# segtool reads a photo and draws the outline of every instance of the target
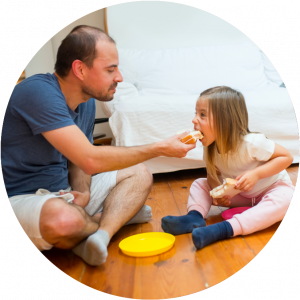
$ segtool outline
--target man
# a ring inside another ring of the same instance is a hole
[[[118,83],[123,80],[118,68],[118,54],[115,43],[106,33],[97,28],[86,26],[78,26],[64,39],[58,51],[54,74],[39,74],[28,78],[15,87],[8,105],[3,125],[2,142],[2,166],[6,188],[14,211],[24,230],[33,242],[41,251],[55,247],[71,250],[91,265],[99,265],[105,262],[107,255],[107,246],[112,236],[125,224],[148,222],[151,217],[151,209],[144,204],[152,186],[152,176],[148,170],[141,162],[158,156],[183,157],[196,145],[185,145],[179,141],[183,134],[150,145],[135,147],[113,147],[107,146],[97,147],[92,145],[92,137],[95,114],[95,99],[102,101],[112,101]]]

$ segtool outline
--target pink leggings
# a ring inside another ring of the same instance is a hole
[[[234,215],[232,219],[227,220],[232,226],[234,232],[234,236],[241,235],[246,235],[266,228],[277,222],[282,220],[289,206],[295,188],[292,184],[279,180],[278,180],[260,194],[254,198],[250,198],[244,197],[239,194],[230,199],[231,202],[230,207],[254,206],[240,214]],[[190,193],[187,208],[188,211],[195,210],[201,213],[204,218],[206,218],[212,204],[212,198],[210,195],[210,188],[206,178],[201,178],[194,181],[190,189]]]

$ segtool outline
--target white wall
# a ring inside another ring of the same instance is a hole
[[[61,42],[73,28],[79,25],[87,25],[96,27],[100,28],[104,30],[104,14],[102,9],[97,11],[96,11],[85,16],[75,21],[69,25],[64,28],[54,36],[53,36],[51,40],[52,42],[53,52],[56,54]]]
[[[26,78],[38,73],[42,73],[53,72],[58,48],[61,42],[66,36],[75,26],[82,25],[87,25],[94,26],[99,28],[104,29],[104,11],[101,9],[85,16],[75,21],[69,25],[64,28],[49,40],[36,54],[29,63],[25,69]],[[95,126],[95,133],[105,133],[107,137],[112,137],[112,133],[108,123],[103,123]],[[96,101],[96,118],[106,117],[101,109],[99,101]]]
[[[55,65],[54,58],[52,44],[51,38],[36,54],[28,64],[25,69],[25,73],[26,77],[29,77],[35,74],[40,73],[45,73],[50,72],[51,74],[54,70],[54,63]]]
[[[242,32],[235,27],[221,19],[211,14],[199,9],[189,6],[181,4],[167,2],[153,1],[146,1],[144,2],[132,2],[111,6],[107,8],[108,32],[116,41],[119,48],[151,49],[156,48],[171,48],[188,47],[212,44],[220,44],[250,41]]]

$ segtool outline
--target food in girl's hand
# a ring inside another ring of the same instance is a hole
[[[191,144],[196,143],[197,139],[201,139],[200,140],[203,138],[203,134],[200,131],[190,130],[190,134],[189,132],[185,137],[181,139],[181,142],[187,144]],[[177,133],[177,134],[181,134],[188,130],[182,130],[178,132]]]
[[[221,198],[225,196],[229,196],[232,197],[240,193],[242,191],[234,188],[237,181],[235,179],[227,178],[223,180],[223,184],[217,187],[210,191],[210,195],[214,198]]]

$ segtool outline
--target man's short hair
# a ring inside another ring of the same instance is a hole
[[[95,59],[97,54],[96,49],[96,44],[98,40],[105,40],[112,43],[116,42],[104,31],[98,28],[90,26],[84,25],[79,25],[74,28],[66,37],[62,42],[59,48],[58,47],[57,57],[55,65],[55,70],[58,75],[62,77],[67,76],[72,66],[73,60],[79,60],[86,64],[87,68],[92,68],[94,59]]]

